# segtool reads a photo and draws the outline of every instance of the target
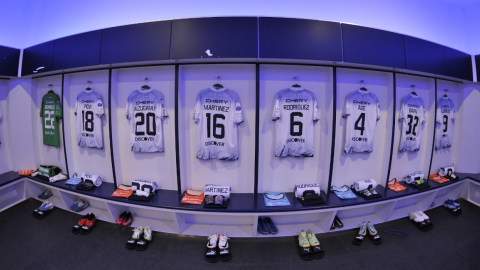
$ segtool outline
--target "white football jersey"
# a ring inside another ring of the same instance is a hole
[[[290,88],[277,92],[273,113],[273,121],[275,121],[276,131],[276,145],[275,156],[280,157],[293,156],[298,157],[302,156],[309,157],[313,157],[314,153],[314,123],[319,120],[318,107],[315,95],[310,90]]]
[[[451,147],[452,139],[453,128],[453,124],[455,120],[455,110],[453,102],[449,97],[443,97],[438,100],[437,107],[437,116],[436,123],[437,121],[436,140],[435,145],[436,149]]]
[[[237,160],[239,157],[237,133],[237,126],[244,121],[240,99],[237,93],[229,89],[223,88],[220,89],[210,88],[201,91],[197,96],[195,107],[193,113],[193,119],[198,126],[197,133],[197,158],[205,160],[211,159],[230,160]]]
[[[93,90],[85,90],[77,95],[76,103],[74,112],[76,116],[77,128],[77,145],[83,147],[89,147],[101,149],[103,148],[103,133],[102,118],[104,114],[104,106],[101,95]]]
[[[164,152],[163,125],[163,121],[168,117],[163,94],[159,91],[152,89],[141,90],[134,90],[128,97],[127,102],[125,115],[130,125],[131,150],[134,152]]]
[[[376,95],[367,90],[357,90],[348,94],[347,96],[343,114],[343,118],[346,118],[346,128],[345,147],[344,149],[345,153],[360,152],[373,152],[373,141],[377,122],[380,118],[380,106],[379,101]]]
[[[399,119],[401,123],[401,132],[399,148],[399,152],[408,151],[420,151],[420,144],[422,127],[426,121],[425,110],[425,106],[422,98],[420,96],[409,94],[403,98],[402,101]]]

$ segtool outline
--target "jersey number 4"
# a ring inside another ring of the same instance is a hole
[[[355,123],[354,129],[356,130],[360,130],[361,132],[361,134],[359,135],[363,136],[365,128],[365,113],[361,113]]]
[[[406,133],[406,135],[413,134],[415,137],[417,134],[415,130],[417,126],[419,121],[419,117],[417,116],[413,116],[409,114],[408,116],[407,114],[408,122],[408,129]],[[415,124],[413,124],[413,122],[415,119]]]
[[[225,127],[224,125],[217,122],[219,118],[225,120],[225,116],[221,114],[214,114],[213,117],[213,137],[217,139],[223,139],[225,135]],[[211,114],[209,113],[206,114],[207,120],[207,137],[210,138],[211,136]],[[219,134],[217,134],[217,129],[221,130]]]

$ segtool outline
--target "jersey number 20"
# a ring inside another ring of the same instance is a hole
[[[156,127],[155,114],[151,112],[145,114],[141,112],[139,112],[135,114],[135,121],[136,119],[135,126],[135,135],[138,136],[144,136],[145,132],[143,131],[138,131],[138,127],[140,126],[144,126],[146,124],[146,134],[150,136],[155,136],[156,134]]]

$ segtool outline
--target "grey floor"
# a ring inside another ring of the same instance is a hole
[[[480,269],[480,208],[460,199],[464,213],[457,217],[453,216],[442,207],[427,211],[436,228],[425,233],[419,230],[405,218],[376,226],[383,239],[383,243],[378,246],[373,245],[367,238],[361,247],[351,244],[357,230],[351,230],[317,235],[326,252],[324,259],[303,262],[296,253],[296,237],[262,238],[232,238],[230,243],[232,248],[233,260],[211,264],[204,261],[203,254],[207,238],[154,233],[154,242],[144,252],[132,251],[125,248],[125,243],[131,234],[127,231],[116,228],[112,224],[101,221],[90,235],[73,235],[70,228],[79,220],[79,215],[58,209],[41,221],[32,217],[31,212],[41,204],[33,199],[30,199],[0,213],[0,269],[83,269],[226,269],[382,269]],[[396,228],[400,227],[410,235],[406,237],[383,233],[383,230]]]

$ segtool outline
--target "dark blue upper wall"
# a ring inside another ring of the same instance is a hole
[[[18,70],[20,51],[19,49],[12,48],[8,47],[0,46],[0,76],[17,76],[18,74]]]
[[[346,24],[342,24],[343,51],[344,55],[344,61],[349,62],[375,65],[399,68],[405,69],[405,56],[404,37],[403,35],[381,30],[359,26]]]
[[[406,69],[442,75],[468,80],[472,80],[472,69],[470,55],[437,44],[413,37],[365,27],[315,20],[260,17],[219,17],[217,18],[201,18],[154,22],[115,27],[71,36],[33,46],[24,50],[22,75],[36,74],[41,72],[86,66],[130,62],[184,59],[231,58],[265,58],[340,61]],[[15,66],[7,67],[0,66],[0,72],[3,67],[10,74],[16,74]]]
[[[340,23],[313,20],[301,19],[273,18],[262,18],[259,18],[259,58],[275,58],[298,59],[323,60],[330,61],[342,61],[342,43]]]
[[[172,25],[171,52],[171,59],[187,59],[210,58],[257,58],[258,54],[258,44],[257,21],[257,17],[221,17],[217,18],[207,18],[187,19],[173,20]],[[205,52],[209,50],[209,55]]]

